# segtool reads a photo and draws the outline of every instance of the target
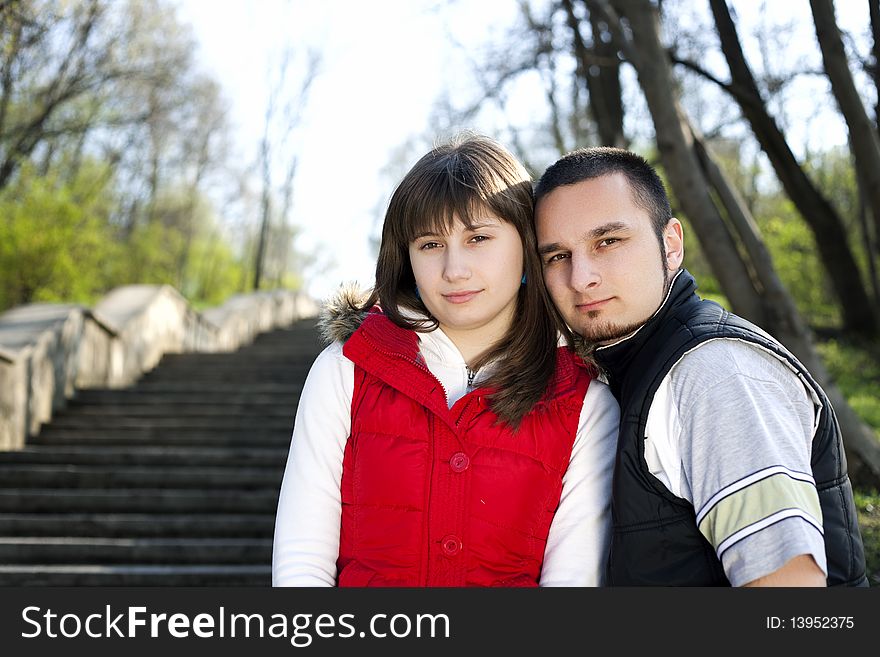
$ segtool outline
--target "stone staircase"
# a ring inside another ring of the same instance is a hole
[[[82,390],[19,452],[0,452],[0,586],[270,586],[274,516],[298,398],[309,367],[320,349],[313,320],[302,320],[291,327],[266,333],[235,353],[166,355],[156,368],[127,390]]]

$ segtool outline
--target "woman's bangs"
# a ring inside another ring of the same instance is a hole
[[[405,225],[403,228],[405,241],[409,243],[419,237],[427,234],[446,235],[450,233],[457,219],[468,229],[473,229],[479,219],[487,214],[495,214],[487,201],[482,198],[477,190],[447,175],[443,175],[434,179],[430,188],[418,194],[412,200]]]

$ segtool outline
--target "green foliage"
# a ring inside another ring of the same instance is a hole
[[[156,211],[157,219],[140,221],[127,233],[112,221],[112,214],[118,204],[108,168],[97,162],[87,161],[67,180],[55,169],[40,176],[30,164],[23,167],[13,182],[0,191],[0,309],[35,302],[72,302],[90,305],[113,287],[137,283],[173,285],[198,306],[216,305],[243,288],[244,268],[241,256],[236,254],[217,229],[208,205],[191,198],[185,206],[180,199],[164,199]]]
[[[829,372],[856,413],[876,431],[880,432],[880,362],[871,355],[869,351],[844,343],[839,340],[829,340],[817,344],[817,348]],[[876,491],[857,491],[855,497],[861,531],[865,548],[868,576],[872,585],[876,586],[880,585],[880,494]]]
[[[811,154],[804,167],[808,174],[839,214],[848,230],[855,230],[859,208],[859,193],[855,170],[849,149],[845,146],[840,146],[828,150]]]
[[[222,233],[206,192],[244,185],[246,172],[232,161],[227,105],[218,82],[196,67],[191,30],[178,20],[175,4],[166,0],[83,3],[51,1],[16,3],[16,11],[3,13],[0,34],[4,78],[0,98],[0,309],[40,301],[92,303],[115,286],[136,283],[172,285],[196,305],[218,303],[250,286],[246,262],[254,253]],[[240,217],[255,216],[250,197],[228,205]],[[289,282],[287,255],[266,282]]]
[[[176,228],[164,226],[158,222],[150,222],[135,227],[128,240],[127,249],[128,257],[124,266],[122,280],[126,283],[166,284],[176,286],[176,274],[177,254],[182,247],[183,237]]]
[[[800,312],[811,326],[837,326],[840,322],[840,312],[833,299],[826,275],[816,249],[813,234],[801,218],[791,201],[780,195],[763,197],[761,216],[758,222],[767,247],[773,255],[774,264],[780,278],[793,297]]]
[[[871,586],[880,586],[880,494],[876,491],[861,492],[855,491],[855,500],[860,528],[864,545],[868,578]]]
[[[240,259],[235,257],[230,247],[218,239],[201,238],[194,241],[187,277],[188,285],[181,291],[188,297],[197,300],[199,305],[208,307],[217,305],[242,289],[243,265]]]
[[[837,340],[829,340],[817,344],[817,348],[831,376],[836,382],[852,407],[861,418],[880,433],[880,362],[867,351]]]
[[[30,166],[24,167],[15,181],[0,192],[0,305],[7,306],[40,301],[70,301],[87,303],[105,290],[109,281],[104,265],[119,256],[109,230],[108,217],[112,201],[105,168],[95,163],[86,163],[72,180],[62,181],[58,175],[38,176]]]

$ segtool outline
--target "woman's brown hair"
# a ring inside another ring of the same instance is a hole
[[[484,136],[463,134],[433,149],[419,160],[404,177],[393,193],[385,217],[376,270],[376,285],[363,309],[379,304],[388,318],[400,327],[423,332],[436,328],[438,324],[417,295],[408,251],[410,242],[422,233],[449,233],[457,218],[469,229],[486,209],[516,228],[523,245],[523,270],[527,280],[519,290],[515,319],[502,339],[490,347],[472,368],[497,360],[495,372],[484,384],[497,389],[490,398],[492,408],[499,418],[515,428],[543,395],[554,372],[558,320],[543,283],[541,263],[537,253],[533,221],[534,203],[531,179],[522,164],[500,144]],[[413,319],[402,315],[401,309],[414,311],[427,319]]]

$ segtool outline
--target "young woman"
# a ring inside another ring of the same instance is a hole
[[[518,160],[492,139],[468,135],[431,150],[408,172],[393,194],[385,219],[373,293],[365,301],[345,293],[325,310],[324,330],[332,342],[314,362],[301,396],[277,511],[273,559],[273,586],[593,586],[602,584],[610,526],[609,496],[618,425],[618,408],[606,385],[592,378],[593,370],[557,344],[556,316],[545,291],[532,225],[533,201],[530,178]]]

